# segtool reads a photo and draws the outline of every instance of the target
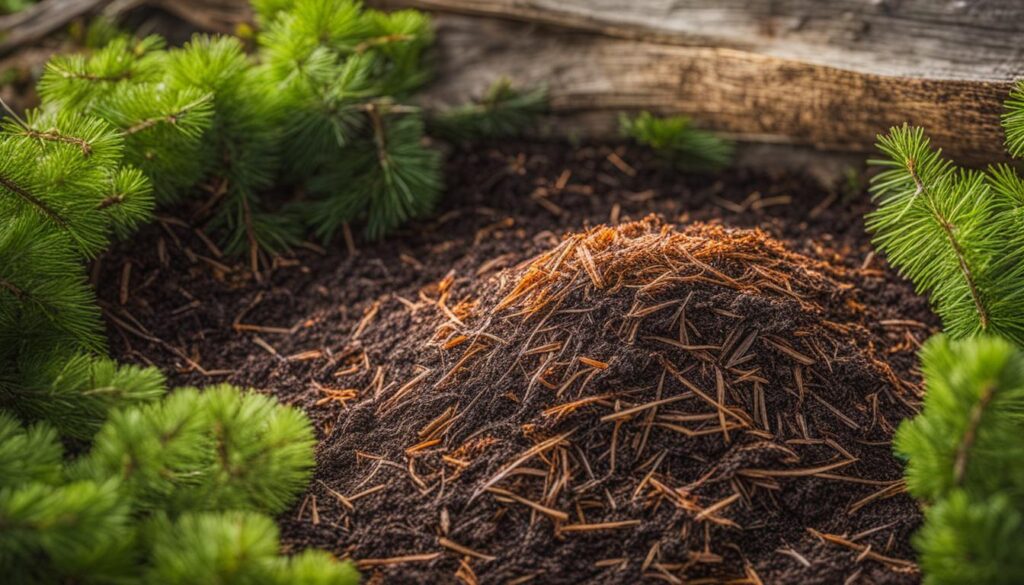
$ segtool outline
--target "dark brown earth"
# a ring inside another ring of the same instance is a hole
[[[297,509],[281,518],[287,548],[322,547],[360,560],[366,574],[382,582],[618,583],[638,580],[789,583],[917,583],[909,537],[921,519],[915,503],[900,489],[901,466],[888,447],[893,427],[913,410],[919,379],[914,352],[937,324],[924,301],[873,256],[860,220],[867,198],[855,188],[831,192],[806,177],[737,171],[720,177],[682,176],[661,168],[647,152],[624,147],[512,143],[457,150],[448,165],[449,194],[436,219],[417,224],[381,243],[299,251],[256,281],[183,221],[189,210],[177,210],[101,260],[94,272],[110,325],[112,353],[122,360],[159,365],[177,385],[227,382],[258,388],[307,410],[320,431],[317,478]],[[584,253],[566,254],[565,298],[552,305],[519,299],[495,309],[530,269],[523,263],[560,245],[563,235],[601,224],[617,225],[652,214],[679,226],[674,236],[694,259],[673,257],[673,272],[694,278],[638,291],[658,264],[645,254],[661,226],[631,226],[607,249],[598,245],[614,229],[585,241],[600,279],[594,282]],[[613,413],[682,394],[689,397],[622,417]],[[620,273],[623,287],[603,279]]]

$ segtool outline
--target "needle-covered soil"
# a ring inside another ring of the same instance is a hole
[[[915,411],[919,392],[914,352],[936,325],[923,300],[872,255],[859,218],[866,208],[863,193],[830,191],[801,176],[736,172],[717,178],[683,176],[661,169],[645,151],[617,147],[514,143],[455,151],[448,168],[449,195],[439,216],[379,243],[306,250],[276,262],[258,279],[226,261],[181,208],[99,261],[94,271],[110,326],[112,351],[120,359],[160,365],[180,385],[227,381],[264,390],[308,410],[321,435],[316,478],[300,505],[281,518],[288,548],[317,546],[357,558],[366,575],[380,583],[624,583],[647,578],[669,582],[822,583],[913,583],[919,581],[908,539],[921,519],[915,503],[902,491],[901,466],[888,444],[898,422]]]

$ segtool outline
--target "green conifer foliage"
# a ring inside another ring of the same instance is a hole
[[[211,158],[204,151],[204,135],[212,124],[214,97],[199,87],[179,87],[164,82],[169,56],[160,37],[150,36],[138,41],[119,36],[104,47],[89,55],[60,55],[51,60],[39,85],[45,108],[77,112],[102,118],[122,132],[126,143],[125,162],[138,167],[152,180],[160,203],[175,202],[202,179],[211,165]]]
[[[262,510],[277,513],[290,505],[295,494],[305,487],[312,469],[313,434],[308,420],[297,410],[277,405],[271,398],[256,394],[242,394],[230,386],[218,386],[202,392],[195,389],[179,389],[162,402],[114,413],[97,436],[92,454],[82,463],[82,472],[88,477],[119,477],[125,490],[143,505],[171,511],[233,509]]]
[[[487,138],[518,136],[533,126],[536,119],[548,111],[548,93],[546,88],[542,87],[524,91],[513,86],[506,77],[495,82],[479,100],[453,108],[429,119],[428,127],[431,135],[458,142]]]
[[[83,257],[91,258],[106,246],[113,228],[128,230],[138,222],[148,218],[153,206],[150,183],[133,170],[120,167],[124,143],[116,131],[101,120],[73,114],[44,115],[36,112],[23,121],[15,119],[5,123],[5,131],[0,134],[0,216],[8,218],[35,217],[66,237]]]
[[[906,475],[909,492],[926,501],[938,501],[957,488],[976,498],[998,493],[1006,495],[1019,505],[1024,506],[1024,465],[1008,465],[1004,462],[1024,462],[1024,444],[1015,439],[1024,428],[1024,353],[1006,340],[995,337],[980,337],[968,340],[955,341],[946,336],[937,336],[926,343],[921,353],[927,396],[922,415],[901,425],[896,437],[895,447],[898,453],[909,459]]]
[[[1006,146],[1011,155],[1019,158],[1024,157],[1024,79],[1017,81],[1005,105],[1005,111],[1002,118],[1002,122],[1006,135]]]
[[[279,557],[277,529],[267,513],[281,512],[304,487],[312,467],[312,431],[308,420],[299,412],[267,397],[220,385],[207,390],[177,389],[161,401],[115,410],[99,431],[89,452],[66,465],[55,429],[43,423],[26,429],[10,415],[0,413],[0,569],[20,583],[310,583],[345,585],[359,582],[355,569],[323,553],[310,552],[293,559]]]
[[[319,236],[330,240],[345,223],[364,220],[368,237],[378,238],[404,222],[431,211],[440,193],[440,155],[424,145],[424,127],[420,109],[395,105],[393,99],[403,97],[426,81],[428,72],[422,61],[423,51],[433,40],[428,18],[413,10],[387,14],[363,9],[359,3],[348,0],[295,0],[283,10],[280,2],[257,5],[267,29],[260,39],[268,75],[279,86],[290,113],[284,124],[286,163],[293,178],[316,177],[308,183],[314,201],[301,204],[300,211]]]
[[[710,132],[695,128],[691,120],[684,116],[657,117],[648,112],[642,112],[632,118],[623,114],[620,118],[620,131],[626,137],[651,148],[675,167],[684,171],[716,171],[728,166],[732,159],[734,148],[732,143]]]
[[[1004,188],[994,189],[983,173],[958,169],[931,147],[922,129],[905,126],[891,129],[889,135],[879,137],[879,148],[888,158],[872,162],[885,170],[873,178],[872,191],[879,208],[867,216],[867,228],[874,233],[874,243],[886,253],[891,263],[915,283],[919,291],[929,294],[949,333],[958,337],[987,333],[1003,335],[1019,343],[1024,342],[1024,316],[1019,309],[1024,305],[1024,252],[1010,236],[1019,230],[1012,211],[1020,206],[1007,197]]]
[[[937,313],[942,317],[946,332],[926,342],[921,354],[926,391],[923,412],[900,426],[894,443],[897,453],[907,459],[907,490],[927,503],[925,523],[914,539],[927,585],[1012,584],[1024,580],[1024,449],[1018,439],[1024,431],[1024,256],[1024,182],[1011,165],[994,165],[984,172],[961,170],[931,147],[922,129],[904,125],[879,138],[879,148],[887,158],[872,162],[883,169],[873,180],[872,191],[879,208],[866,217],[867,226],[891,263],[929,295]],[[1024,86],[1018,84],[1007,102],[1003,120],[1010,154],[1021,155],[1024,132]]]
[[[85,441],[91,440],[111,410],[123,406],[159,400],[165,394],[165,379],[157,369],[118,364],[112,360],[83,353],[72,353],[59,349],[48,353],[25,352],[17,364],[18,379],[16,384],[11,384],[0,400],[0,408],[5,408],[25,421],[46,421],[64,437]]]
[[[928,585],[964,585],[968,584],[1015,585],[1024,582],[1024,525],[1019,507],[1012,504],[1006,496],[997,494],[985,500],[972,499],[963,490],[956,490],[927,510],[925,524],[913,540],[921,555],[920,563],[925,573],[924,582]]]

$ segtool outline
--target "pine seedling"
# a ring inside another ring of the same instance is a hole
[[[232,253],[248,250],[252,269],[258,268],[258,250],[281,251],[297,240],[297,228],[287,215],[271,212],[261,199],[260,192],[273,184],[278,163],[275,130],[284,111],[260,72],[254,69],[244,53],[241,43],[235,38],[197,35],[184,48],[169,52],[167,86],[180,91],[193,88],[212,95],[214,116],[203,156],[213,162],[211,173],[217,180],[213,198],[222,198],[214,214],[214,224],[228,230],[226,249]]]
[[[314,176],[309,182],[311,201],[303,203],[300,211],[321,238],[331,239],[344,224],[363,219],[368,237],[380,237],[406,220],[430,212],[440,192],[440,157],[424,145],[423,121],[418,109],[394,104],[393,99],[414,90],[427,78],[421,55],[433,39],[427,18],[411,10],[387,14],[362,9],[361,4],[347,0],[296,0],[283,12],[261,15],[269,24],[260,44],[268,75],[276,82],[290,107],[283,131],[288,144],[286,165],[292,177]]]
[[[972,585],[982,583],[989,585],[1015,585],[1024,581],[1024,527],[1019,506],[1012,503],[1008,497],[998,493],[984,500],[975,500],[962,490],[955,490],[926,511],[924,525],[914,538],[914,544],[920,555],[920,563],[925,575],[923,581],[925,585]]]
[[[1002,123],[1006,136],[1006,148],[1011,155],[1018,158],[1024,157],[1024,78],[1016,82],[1005,104],[1005,111],[1002,117]]]
[[[379,238],[408,220],[426,215],[434,208],[441,191],[440,174],[440,153],[422,144],[424,130],[422,118],[418,115],[395,111],[387,104],[370,104],[366,112],[371,121],[372,134],[353,141],[344,158],[326,168],[310,184],[310,190],[323,196],[303,204],[315,228],[316,234],[325,240],[331,239],[345,222],[355,219],[365,219],[365,234],[372,239]]]
[[[47,350],[52,347],[67,348],[81,347],[88,350],[99,351],[104,347],[99,312],[79,258],[70,246],[62,233],[33,216],[0,219],[0,361],[10,372],[24,350]],[[0,373],[0,388],[4,388],[7,374]]]
[[[962,337],[985,333],[1001,335],[1024,344],[1024,315],[1020,311],[1024,298],[1024,252],[1009,235],[1016,231],[1010,201],[994,188],[982,173],[958,169],[931,147],[922,129],[905,126],[891,129],[889,134],[879,137],[879,148],[888,158],[871,162],[885,169],[873,178],[871,190],[879,208],[867,215],[866,224],[874,236],[874,243],[887,254],[890,262],[914,283],[919,292],[928,293],[949,334]]]
[[[451,141],[462,142],[480,139],[520,136],[535,125],[538,118],[548,111],[548,93],[545,87],[523,90],[514,87],[508,78],[502,78],[493,84],[481,98],[473,102],[444,111],[428,119],[428,134]]]
[[[926,388],[924,408],[921,415],[901,425],[894,442],[897,453],[908,459],[906,475],[909,493],[925,501],[938,502],[959,488],[973,498],[983,500],[988,494],[1003,494],[1018,506],[1024,506],[1024,448],[1017,438],[1024,429],[1024,353],[1006,340],[989,336],[957,341],[942,334],[929,340],[920,353]]]
[[[213,162],[204,150],[204,138],[212,123],[213,110],[212,95],[196,87],[172,87],[164,81],[168,54],[160,37],[147,37],[139,41],[119,37],[89,56],[78,55],[54,57],[48,65],[39,86],[45,108],[77,112],[102,118],[122,133],[125,143],[124,162],[140,169],[154,184],[158,201],[164,204],[177,201],[204,177]]]
[[[880,207],[867,216],[867,224],[892,264],[911,279],[920,291],[928,293],[948,332],[928,340],[921,353],[926,390],[923,413],[902,423],[893,442],[897,453],[907,459],[907,491],[929,503],[924,525],[914,539],[927,585],[966,585],[978,582],[1014,584],[1024,579],[1024,525],[1021,514],[1024,507],[1024,450],[1017,440],[1024,428],[1024,313],[1024,237],[1024,182],[1010,165],[993,165],[984,173],[959,169],[931,148],[921,129],[902,126],[879,138],[879,146],[888,159],[872,162],[884,168],[873,180],[872,192]],[[1007,103],[1003,121],[1011,154],[1020,156],[1024,131],[1024,101],[1019,83]]]
[[[248,509],[277,513],[287,507],[308,481],[312,466],[313,433],[307,418],[294,408],[278,406],[273,399],[257,394],[243,394],[230,386],[219,386],[203,392],[192,389],[176,390],[164,402],[115,412],[96,438],[94,448],[79,470],[83,477],[97,479],[116,477],[141,508],[175,511],[214,509]]]
[[[634,117],[630,117],[624,114],[620,117],[620,132],[626,137],[651,148],[671,165],[683,171],[717,171],[729,165],[733,157],[734,147],[731,142],[712,133],[695,128],[691,120],[684,116],[656,117],[649,112],[642,112]]]

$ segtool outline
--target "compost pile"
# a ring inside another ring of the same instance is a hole
[[[488,278],[455,279],[453,275],[421,291],[395,326],[373,326],[369,314],[355,332],[366,352],[386,354],[389,364],[409,364],[386,379],[379,368],[366,396],[355,394],[321,446],[314,521],[302,540],[352,555],[379,582],[633,582],[645,576],[677,584],[691,579],[804,582],[801,575],[825,582],[857,571],[868,582],[916,581],[906,543],[905,524],[880,541],[871,535],[909,512],[900,475],[889,444],[895,422],[911,413],[915,386],[898,378],[875,351],[883,345],[866,325],[869,316],[844,270],[792,252],[760,231],[697,223],[678,228],[652,219],[568,234],[557,246]]]

